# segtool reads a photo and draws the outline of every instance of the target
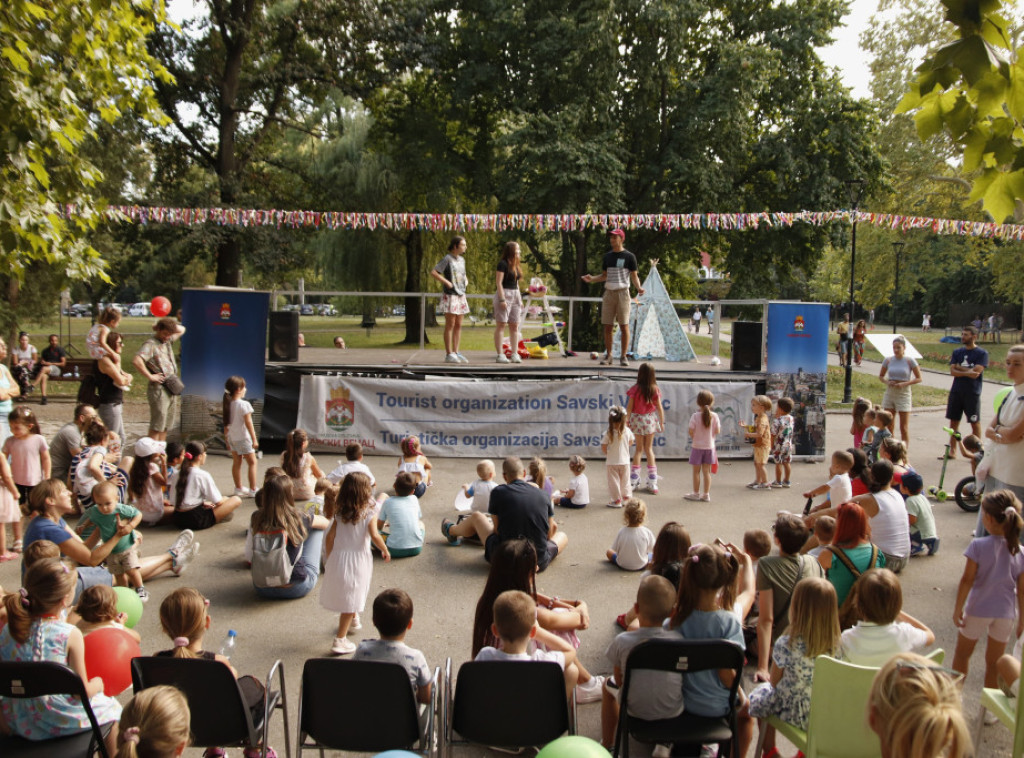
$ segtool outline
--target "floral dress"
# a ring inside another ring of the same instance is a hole
[[[772,463],[791,463],[793,451],[793,444],[792,440],[794,428],[793,417],[787,413],[782,416],[774,418],[771,423],[771,432],[774,443],[771,453]]]
[[[14,733],[30,740],[43,740],[75,733],[90,727],[87,715],[77,698],[60,695],[51,695],[35,698],[0,699],[0,711]],[[54,618],[40,618],[33,621],[25,643],[19,643],[11,637],[8,626],[0,630],[0,661],[51,661],[68,665],[67,644],[72,625]],[[89,700],[99,724],[105,724],[120,720],[121,706],[114,698],[98,693]]]
[[[806,731],[808,723],[814,660],[807,656],[805,643],[802,638],[796,637],[791,647],[789,635],[781,635],[773,647],[773,662],[784,671],[781,679],[775,687],[768,683],[759,684],[750,694],[750,715],[762,719],[773,715]]]

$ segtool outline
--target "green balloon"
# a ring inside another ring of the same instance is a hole
[[[1004,387],[996,393],[993,401],[994,405],[994,410],[997,414],[1005,397],[1011,392],[1012,388],[1010,387]]]
[[[118,611],[126,614],[127,618],[124,624],[129,628],[134,628],[142,616],[143,610],[143,603],[134,589],[129,587],[119,587],[113,588],[117,596],[117,601],[116,606]]]
[[[579,735],[568,735],[559,738],[549,743],[537,754],[537,758],[611,758],[610,753],[596,741]]]

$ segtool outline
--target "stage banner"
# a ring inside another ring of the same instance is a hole
[[[457,457],[545,456],[563,458],[576,454],[599,460],[601,439],[611,406],[627,404],[626,392],[634,382],[607,380],[486,381],[437,380],[433,381],[306,375],[302,377],[297,425],[309,434],[311,447],[320,451],[341,449],[355,441],[374,454],[398,454],[403,437],[417,435],[426,454]],[[754,383],[724,382],[720,383],[660,383],[666,415],[666,432],[654,437],[658,457],[679,459],[689,457],[688,419],[696,410],[696,393],[707,388],[715,394],[715,411],[720,415],[723,429],[717,443],[721,457],[745,457],[751,455],[751,447],[744,443],[740,424],[749,416]]]
[[[181,340],[181,372],[185,387],[182,399],[181,419],[183,439],[198,439],[214,450],[225,450],[222,403],[225,381],[232,375],[242,376],[246,383],[246,399],[254,406],[253,423],[258,436],[263,410],[269,292],[214,287],[210,289],[184,289],[182,293],[182,319],[187,331]]]
[[[829,331],[829,305],[820,303],[770,302],[768,306],[766,391],[774,401],[786,396],[794,402],[794,456],[803,459],[823,460],[825,453],[825,422],[827,363]]]

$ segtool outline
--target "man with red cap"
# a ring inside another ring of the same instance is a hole
[[[634,254],[624,248],[624,230],[616,228],[610,231],[608,237],[611,249],[605,254],[603,261],[603,273],[597,276],[586,274],[581,277],[586,283],[605,282],[602,307],[602,321],[606,351],[601,365],[610,365],[612,361],[612,338],[615,322],[620,323],[621,347],[620,366],[628,366],[627,354],[629,338],[630,280],[636,288],[640,296],[644,294],[637,272],[638,266]]]

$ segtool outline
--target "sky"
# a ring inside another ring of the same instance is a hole
[[[850,12],[845,18],[846,27],[835,31],[836,43],[819,51],[825,63],[839,69],[844,84],[851,88],[854,96],[860,98],[870,97],[870,75],[867,56],[859,49],[859,38],[862,31],[866,28],[868,20],[877,8],[877,0],[850,0]]]

